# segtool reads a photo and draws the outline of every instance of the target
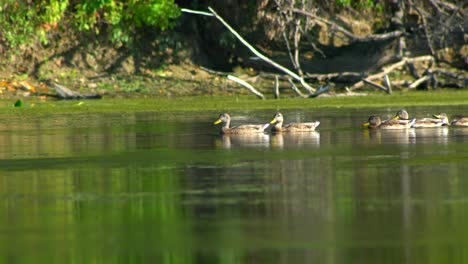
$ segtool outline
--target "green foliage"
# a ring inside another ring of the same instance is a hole
[[[383,6],[380,5],[382,4],[376,3],[375,4],[373,0],[336,0],[336,4],[339,6],[347,7],[351,7],[359,9],[370,9],[375,8],[379,9]]]
[[[127,42],[136,29],[145,25],[158,27],[163,30],[171,26],[173,19],[179,16],[180,11],[173,0],[56,0],[38,0],[34,1],[2,0],[0,4],[0,26],[1,30],[0,41],[7,44],[11,47],[27,46],[40,42],[46,44],[52,32],[66,25],[75,25],[77,30],[93,32],[99,34],[104,31],[109,33],[112,40],[116,42]]]

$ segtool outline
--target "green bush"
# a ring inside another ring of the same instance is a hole
[[[112,41],[119,42],[127,42],[138,27],[145,25],[158,27],[163,30],[171,26],[174,18],[178,17],[181,12],[173,0],[74,0],[37,0],[33,1],[11,0],[1,0],[0,5],[0,38],[1,44],[13,47],[33,45],[38,42],[48,43],[48,33],[60,28],[70,27],[80,31],[91,31],[99,35],[104,30],[109,33]]]

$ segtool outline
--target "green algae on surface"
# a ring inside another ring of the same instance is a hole
[[[60,101],[54,100],[40,101],[34,98],[24,100],[22,109],[12,107],[12,102],[8,100],[0,101],[0,115],[30,114],[34,115],[60,113],[136,112],[153,111],[165,111],[169,112],[186,111],[215,110],[225,111],[247,109],[252,110],[278,108],[284,109],[303,108],[352,108],[385,107],[435,106],[440,105],[468,105],[468,91],[436,91],[432,92],[420,91],[389,95],[351,96],[314,98],[308,99],[296,98],[259,100],[252,96],[218,97],[207,96],[160,98],[128,98],[92,100],[72,100]]]

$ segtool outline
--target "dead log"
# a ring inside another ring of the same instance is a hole
[[[97,94],[81,94],[75,91],[73,91],[66,87],[62,85],[60,85],[54,82],[50,82],[50,85],[54,88],[57,93],[57,98],[62,99],[101,99],[102,97],[101,95]]]

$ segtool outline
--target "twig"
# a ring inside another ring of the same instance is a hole
[[[243,80],[231,75],[228,75],[227,78],[232,81],[236,82],[240,84],[248,89],[258,97],[263,100],[265,99],[264,95],[255,89],[254,87]]]

